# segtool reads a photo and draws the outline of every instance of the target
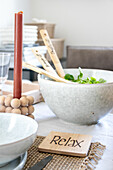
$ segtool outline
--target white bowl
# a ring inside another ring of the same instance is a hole
[[[0,166],[9,162],[20,156],[22,154],[26,152],[32,144],[34,141],[36,137],[37,133],[38,125],[36,121],[31,118],[27,117],[27,116],[10,113],[0,113]]]
[[[57,82],[50,80],[46,79],[39,75],[39,82],[41,91],[45,101],[51,109],[59,118],[68,122],[70,122],[80,124],[92,124],[97,123],[99,119],[100,119],[108,113],[109,113],[113,106],[113,72],[111,71],[92,69],[83,69],[84,78],[89,77],[94,77],[98,80],[101,78],[107,80],[107,83],[97,84],[74,84],[76,85]],[[74,75],[75,79],[79,73],[78,69],[67,69],[66,68],[65,73],[69,73],[73,75]]]

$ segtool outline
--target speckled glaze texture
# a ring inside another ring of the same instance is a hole
[[[45,101],[51,109],[56,115],[56,116],[65,121],[80,124],[93,124],[98,122],[98,120],[105,116],[108,112],[109,113],[113,106],[113,72],[111,71],[100,70],[92,69],[83,69],[84,78],[89,77],[95,77],[98,81],[98,79],[103,78],[108,81],[106,82],[108,83],[100,84],[76,84],[74,85],[52,81],[53,80],[48,80],[43,78],[39,74],[39,82],[41,91]],[[77,69],[67,69],[66,68],[65,73],[69,73],[74,75],[75,79],[79,73]]]
[[[22,154],[26,152],[30,146],[31,146],[35,139],[37,134],[38,125],[36,121],[31,118],[21,115],[10,113],[0,113],[0,167],[3,163],[4,164],[13,160],[18,157]]]

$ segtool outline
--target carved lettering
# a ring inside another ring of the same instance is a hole
[[[66,140],[67,139],[63,138],[59,140],[58,145],[64,145],[60,142],[65,142]]]
[[[40,58],[44,63],[46,66],[46,67],[50,67],[49,66],[45,59],[43,58],[42,57],[40,54],[36,54],[39,58],[40,56]]]
[[[58,143],[58,145],[62,145],[72,147],[77,147],[77,145],[80,149],[81,147],[81,145],[80,144],[84,142],[84,140],[80,141],[77,140],[73,140],[70,136],[68,139],[63,138],[60,136],[54,136],[51,142],[49,143],[52,144],[53,143],[57,145]]]
[[[56,144],[58,143],[55,141],[60,141],[58,140],[62,138],[59,136],[54,136],[54,137],[50,143],[50,144],[54,142]]]
[[[83,140],[79,142],[76,140],[76,144],[77,143],[74,147],[78,146],[81,147],[80,143],[84,142],[84,140]]]
[[[69,138],[65,145],[63,146],[66,146],[69,142],[71,138],[70,136]]]
[[[69,141],[73,143],[69,144],[68,145],[68,146],[73,147],[74,147],[76,141],[75,140],[71,140]]]
[[[49,39],[47,38],[45,38],[45,41],[49,43],[50,43]]]
[[[47,47],[50,48],[52,54],[54,54],[54,50],[52,46],[50,45]]]

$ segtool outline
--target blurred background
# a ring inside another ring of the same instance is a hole
[[[30,50],[30,48],[34,46],[39,48],[39,49],[43,55],[46,55],[47,59],[50,60],[49,56],[45,47],[38,32],[42,28],[46,28],[48,31],[54,45],[57,53],[64,67],[73,67],[94,68],[113,70],[113,7],[113,0],[3,0],[5,1],[0,0],[0,51],[7,51],[12,53],[12,64],[10,67],[10,73],[9,78],[12,79],[13,69],[13,40],[14,14],[15,12],[22,11],[24,12],[24,22],[25,26],[24,35],[24,46],[23,55],[24,59],[28,62],[32,62],[32,64],[40,65],[33,56]],[[24,69],[23,75],[24,77],[33,81],[37,79],[37,75],[29,70]]]

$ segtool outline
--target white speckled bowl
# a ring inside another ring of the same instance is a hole
[[[65,121],[80,124],[92,124],[97,123],[99,119],[100,119],[108,113],[109,113],[113,106],[113,72],[111,71],[92,69],[81,69],[83,70],[84,78],[89,77],[95,77],[98,81],[101,77],[108,81],[106,82],[108,83],[98,84],[77,84],[73,85],[64,83],[57,82],[50,80],[44,79],[43,76],[39,76],[39,82],[41,91],[45,101],[54,113],[61,119]],[[74,75],[75,79],[79,73],[78,69],[67,69],[66,68],[65,73],[69,73]]]
[[[31,118],[27,117],[27,116],[10,113],[0,113],[0,166],[2,166],[10,161],[11,161],[18,157],[22,154],[26,152],[30,146],[31,146],[35,139],[37,134],[38,125],[36,121]]]

